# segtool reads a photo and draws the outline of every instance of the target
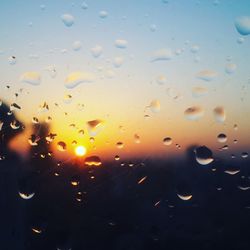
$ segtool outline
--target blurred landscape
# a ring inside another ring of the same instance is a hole
[[[250,0],[152,0],[134,1],[96,0],[86,1],[50,0],[35,1],[2,0],[0,4],[0,220],[0,250],[188,250],[209,250],[213,249],[250,250],[250,157],[250,72]]]

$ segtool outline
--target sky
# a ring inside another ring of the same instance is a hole
[[[41,123],[51,116],[50,131],[57,134],[52,146],[57,158],[67,158],[72,156],[75,146],[72,141],[77,141],[77,145],[84,145],[87,149],[87,155],[97,155],[108,159],[118,155],[124,158],[137,158],[166,157],[184,154],[186,148],[190,145],[205,145],[213,150],[218,156],[228,157],[249,151],[250,109],[250,40],[249,35],[242,35],[235,27],[236,18],[250,15],[250,2],[246,0],[204,0],[196,1],[174,0],[164,1],[160,0],[120,1],[111,0],[67,1],[60,0],[50,1],[13,1],[2,0],[0,4],[0,73],[1,77],[0,98],[9,104],[16,102],[22,109],[14,113],[26,126],[25,131],[10,144],[12,148],[22,154],[28,151],[29,147],[28,139],[32,133],[31,128],[32,118],[36,117]],[[97,119],[102,120],[102,129],[94,136],[95,142],[91,142],[86,122]],[[73,88],[67,88],[67,77],[76,72],[83,78],[81,83]],[[217,120],[213,110],[217,107],[223,107],[226,117]],[[198,107],[200,111],[193,116],[185,115],[185,110],[191,107]],[[67,152],[59,152],[56,145],[60,140],[67,144]],[[65,25],[62,16],[66,14],[72,16],[74,20],[72,25]],[[39,77],[31,85],[26,72],[34,72]],[[227,134],[227,142],[223,144],[217,141],[217,135],[221,133]],[[45,101],[50,109],[46,112],[39,112],[39,108]],[[164,145],[163,140],[166,136],[172,139],[172,145]],[[117,148],[116,142],[123,142],[124,148]],[[227,144],[229,149],[223,151],[217,150]],[[99,52],[99,56],[93,56],[93,50]],[[64,99],[68,95],[72,96],[71,101]],[[84,135],[80,135],[78,130],[84,130]],[[74,123],[76,128],[69,127]],[[14,96],[18,91],[19,97]],[[11,88],[6,88],[7,83]],[[236,124],[238,129],[233,129]]]

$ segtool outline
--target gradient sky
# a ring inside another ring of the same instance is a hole
[[[249,150],[250,114],[250,36],[244,36],[244,41],[241,45],[237,41],[241,36],[234,27],[235,18],[242,16],[250,16],[250,0],[220,0],[218,5],[215,0],[169,0],[167,4],[160,0],[123,1],[107,0],[96,0],[86,1],[88,9],[81,8],[82,1],[73,1],[57,0],[53,1],[3,0],[0,4],[0,71],[1,77],[0,98],[9,103],[15,102],[23,108],[15,114],[28,126],[26,130],[11,146],[20,152],[29,147],[28,140],[31,132],[28,128],[34,115],[42,122],[48,116],[52,116],[51,132],[57,133],[55,144],[59,141],[66,141],[69,153],[55,151],[58,157],[68,157],[74,148],[70,142],[74,140],[87,147],[89,155],[96,154],[106,158],[112,158],[117,154],[123,157],[163,157],[176,154],[182,154],[187,146],[191,144],[207,145],[216,153],[227,156]],[[78,71],[89,72],[95,75],[95,81],[91,83],[84,83],[70,90],[64,87],[66,75]],[[105,119],[105,128],[96,136],[95,147],[89,142],[89,137],[86,127],[86,120]],[[205,112],[203,117],[196,122],[185,119],[184,112],[187,108],[197,105],[202,106]],[[41,85],[35,86],[20,81],[20,75],[30,71],[40,72],[41,76]],[[170,49],[173,55],[171,59],[151,62],[152,54],[161,49]],[[213,109],[218,106],[223,106],[226,111],[226,121],[218,124],[213,117]],[[197,78],[196,74],[203,70],[211,70],[217,72],[217,78],[208,82]],[[229,149],[222,153],[217,151],[223,144],[218,143],[216,138],[219,133],[227,133]],[[197,98],[192,97],[192,89],[195,85],[209,89],[207,95]],[[66,27],[60,18],[64,14],[74,15],[75,21],[71,27]],[[162,106],[158,114],[144,108],[157,99]],[[98,58],[94,58],[90,50],[97,45],[103,46],[103,54]],[[114,44],[117,39],[127,40],[128,44],[126,49],[115,48]],[[225,66],[230,63],[236,64],[238,69],[232,74],[225,73]],[[38,113],[39,105],[46,101],[51,109],[45,113]],[[125,63],[119,68],[114,67],[113,60],[117,57],[123,57]],[[74,122],[79,128],[85,130],[85,135],[81,138],[77,131],[68,126]],[[173,144],[165,147],[161,140],[165,137],[172,137]],[[82,48],[78,51],[72,50],[72,44],[76,41],[82,42]],[[63,100],[65,93],[73,96],[71,104],[65,104]],[[54,66],[57,73],[53,79],[46,68]],[[161,75],[166,76],[166,83],[159,85],[156,78]],[[8,59],[11,55],[16,57],[16,64],[10,65]],[[141,144],[134,143],[134,133],[141,137]],[[115,144],[119,141],[124,142],[124,149],[117,149]],[[13,95],[21,88],[25,89],[16,100]],[[106,11],[108,15],[105,19],[99,16],[99,11]],[[193,46],[199,46],[197,53],[190,52]],[[77,108],[78,103],[84,104],[84,108],[81,112]],[[238,125],[238,132],[233,129],[234,123]],[[180,150],[175,147],[176,143],[182,146]],[[118,126],[124,126],[123,134]],[[232,144],[235,139],[239,140],[237,144]],[[180,56],[174,53],[182,50]],[[145,114],[150,115],[149,119],[144,118]],[[114,74],[112,78],[107,77],[110,73]],[[11,85],[10,89],[6,89],[6,84]],[[59,108],[53,104],[58,102]],[[43,11],[41,5],[46,6]],[[65,117],[64,112],[69,113]],[[177,95],[177,99],[172,98]]]

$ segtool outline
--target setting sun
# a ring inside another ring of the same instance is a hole
[[[75,149],[75,154],[78,156],[84,156],[86,153],[86,148],[83,146],[77,146]]]

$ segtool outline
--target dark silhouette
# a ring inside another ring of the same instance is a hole
[[[3,104],[0,107],[0,123],[2,123],[2,127],[0,133],[0,205],[1,216],[0,231],[0,236],[1,248],[5,250],[10,250],[17,249],[24,250],[26,225],[26,215],[25,204],[19,196],[18,193],[19,188],[18,187],[19,177],[20,177],[24,167],[21,162],[21,161],[17,155],[9,150],[8,145],[11,140],[19,133],[23,130],[23,126],[10,111],[7,105]]]
[[[216,158],[211,164],[203,166],[197,163],[194,154],[195,145],[190,146],[186,151],[186,158],[165,160],[161,159],[147,159],[142,162],[135,160],[121,163],[120,161],[104,162],[98,167],[84,166],[83,160],[57,163],[53,158],[49,142],[46,138],[51,132],[47,124],[34,125],[33,133],[33,140],[37,139],[37,145],[31,146],[29,160],[23,165],[18,156],[8,150],[8,143],[21,129],[13,130],[9,125],[12,120],[17,118],[12,115],[5,115],[9,112],[7,106],[3,105],[0,110],[1,118],[4,123],[1,133],[1,156],[5,159],[0,161],[0,171],[1,217],[0,230],[1,250],[82,250],[86,249],[95,250],[150,250],[181,249],[208,250],[212,249],[247,250],[250,244],[249,236],[250,206],[248,186],[250,186],[247,169],[250,161],[246,159],[233,163]],[[244,174],[228,175],[224,171],[233,168],[243,170]],[[182,200],[178,195],[193,195],[190,200]],[[20,197],[19,192],[31,198],[26,200]]]

